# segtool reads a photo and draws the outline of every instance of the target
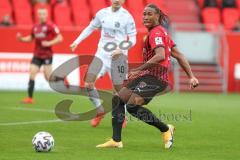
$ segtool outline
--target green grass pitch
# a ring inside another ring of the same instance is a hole
[[[24,92],[6,92],[0,91],[0,160],[82,160],[117,160],[121,159],[128,160],[154,160],[158,159],[179,160],[226,160],[239,159],[240,155],[240,143],[239,139],[240,133],[240,104],[239,95],[213,94],[194,93],[182,94],[171,93],[155,98],[148,106],[151,110],[167,122],[176,126],[175,145],[171,150],[164,150],[160,133],[158,130],[141,122],[129,117],[127,128],[123,130],[123,138],[124,148],[120,149],[99,149],[95,148],[96,145],[103,142],[111,136],[111,128],[110,113],[106,116],[101,125],[97,128],[91,128],[88,122],[54,122],[58,119],[53,112],[55,105],[61,100],[68,98],[75,100],[71,111],[79,112],[83,112],[91,109],[91,105],[86,97],[74,96],[68,96],[57,93],[35,92],[36,103],[32,105],[23,105],[18,102],[27,94]],[[41,131],[48,131],[54,136],[55,142],[55,147],[53,151],[49,153],[36,153],[32,148],[31,141],[35,133]]]

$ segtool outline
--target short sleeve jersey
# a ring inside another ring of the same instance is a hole
[[[109,7],[99,10],[93,20],[91,21],[90,26],[101,29],[101,37],[98,45],[99,47],[103,47],[108,43],[114,43],[118,45],[122,42],[127,40],[128,36],[135,36],[137,32],[136,31],[135,21],[134,20],[131,14],[125,9],[121,7],[118,11],[114,12],[113,12],[111,7]]]
[[[144,59],[144,63],[145,63],[151,59],[155,54],[155,49],[159,47],[163,47],[165,51],[165,59],[160,62],[158,66],[149,69],[144,72],[145,73],[152,75],[158,78],[159,79],[166,81],[168,81],[168,70],[170,66],[170,62],[171,50],[175,45],[175,44],[165,29],[159,25],[150,30],[149,34],[147,37],[145,42],[144,43],[143,55]]]
[[[35,40],[35,43],[34,56],[42,59],[51,58],[53,55],[52,47],[46,47],[42,46],[42,42],[45,41],[49,41],[54,39],[60,32],[57,26],[51,23],[47,23],[43,24],[35,24],[32,29],[32,35]]]

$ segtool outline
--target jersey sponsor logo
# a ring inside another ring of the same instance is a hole
[[[104,37],[109,38],[115,38],[116,32],[116,30],[110,29],[106,29],[102,30],[104,31]]]
[[[38,33],[34,33],[34,37],[37,38],[45,38],[46,36],[46,34],[42,32]]]
[[[163,42],[162,37],[155,37],[155,41],[156,45],[163,45]]]

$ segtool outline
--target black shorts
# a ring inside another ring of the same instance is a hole
[[[133,92],[134,93],[144,98],[144,104],[148,104],[152,99],[155,96],[159,93],[163,92],[167,88],[168,84],[167,82],[159,80],[155,77],[151,75],[145,75],[140,77],[139,77],[135,79],[134,80],[129,82],[126,86],[127,88],[132,90]]]
[[[52,63],[52,58],[53,60],[52,56],[51,58],[42,59],[34,56],[32,59],[31,64],[34,64],[38,66],[39,68],[43,65],[51,65]]]

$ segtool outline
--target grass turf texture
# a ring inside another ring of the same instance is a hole
[[[68,96],[56,93],[49,93],[39,92],[35,93],[36,104],[28,105],[20,104],[19,100],[25,96],[26,92],[0,92],[0,160],[40,160],[44,159],[53,160],[64,160],[68,159],[75,160],[83,159],[100,160],[104,159],[147,160],[163,159],[174,160],[215,160],[237,159],[240,155],[239,149],[240,149],[239,137],[240,131],[240,119],[239,115],[240,111],[240,104],[239,95],[209,94],[169,94],[158,97],[151,102],[148,106],[153,112],[160,116],[168,122],[176,125],[175,144],[171,150],[164,150],[161,137],[158,130],[134,119],[130,118],[127,128],[123,130],[123,135],[124,149],[98,149],[94,146],[105,141],[111,134],[111,126],[110,115],[109,113],[98,128],[91,128],[88,122],[57,122],[47,123],[46,120],[53,120],[57,119],[53,111],[56,104],[61,100],[66,98],[70,98],[74,100],[72,110],[82,112],[91,109],[91,105],[86,97],[74,96]],[[49,153],[36,153],[32,148],[31,141],[35,133],[41,131],[48,131],[54,136],[55,142],[55,147],[53,151]],[[35,124],[22,124],[17,122],[32,122],[37,121]]]

